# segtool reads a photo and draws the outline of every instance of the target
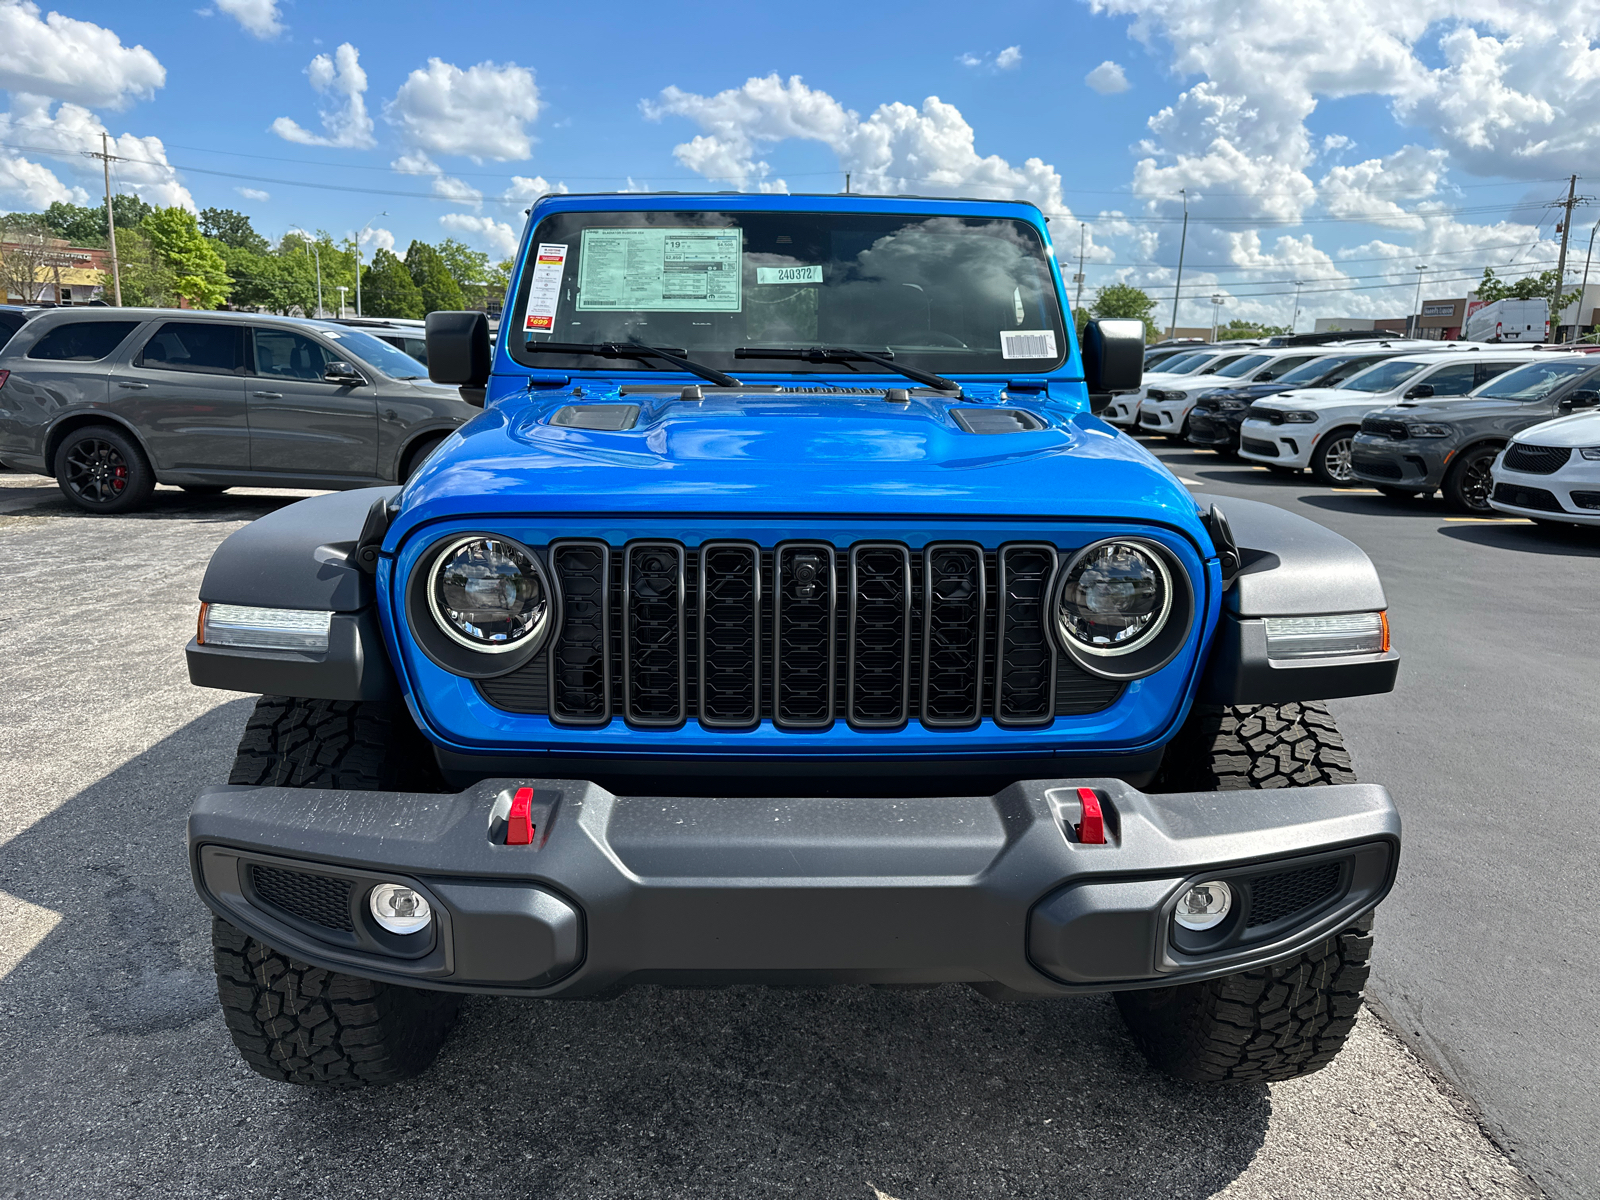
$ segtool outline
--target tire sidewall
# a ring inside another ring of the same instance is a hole
[[[1336,478],[1328,467],[1326,460],[1328,452],[1334,444],[1341,440],[1350,440],[1357,431],[1357,427],[1337,427],[1323,436],[1318,442],[1311,456],[1310,463],[1312,473],[1319,483],[1329,486],[1347,486],[1357,481],[1352,473],[1348,478],[1342,479]]]
[[[1485,459],[1491,461],[1500,454],[1500,446],[1476,446],[1459,455],[1453,464],[1444,488],[1445,496],[1451,507],[1461,512],[1476,515],[1495,515],[1495,510],[1485,502],[1481,507],[1472,504],[1467,498],[1463,490],[1467,473],[1475,461]]]
[[[147,501],[155,486],[154,473],[146,456],[136,440],[123,430],[110,425],[97,425],[77,429],[68,434],[58,447],[52,465],[58,485],[66,498],[79,509],[97,515],[116,515],[137,509]],[[89,440],[104,441],[112,446],[123,459],[128,471],[128,482],[122,493],[113,500],[101,503],[90,500],[76,493],[67,481],[67,456],[76,445]]]

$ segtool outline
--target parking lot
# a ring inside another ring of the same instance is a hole
[[[0,742],[8,763],[0,798],[0,1195],[13,1196],[380,1194],[663,1196],[1521,1196],[1540,1184],[1557,1196],[1584,1196],[1595,1175],[1594,1017],[1578,981],[1596,973],[1583,890],[1597,823],[1581,782],[1593,774],[1592,576],[1600,542],[1517,524],[1456,521],[1426,503],[1407,508],[1356,490],[1334,493],[1158,443],[1154,447],[1199,496],[1251,495],[1303,511],[1358,540],[1384,572],[1406,668],[1396,694],[1336,704],[1362,776],[1392,786],[1408,824],[1399,888],[1380,912],[1375,998],[1428,1063],[1370,1014],[1333,1068],[1292,1084],[1212,1090],[1171,1083],[1144,1066],[1107,999],[997,1006],[965,990],[637,990],[606,1004],[474,1000],[436,1067],[412,1085],[356,1096],[308,1093],[261,1081],[239,1063],[215,1006],[205,916],[186,879],[180,831],[192,794],[225,774],[251,700],[189,687],[182,659],[199,578],[212,546],[238,526],[294,497],[266,492],[199,498],[162,488],[148,512],[116,520],[75,516],[45,479],[0,473],[0,554],[5,562]]]

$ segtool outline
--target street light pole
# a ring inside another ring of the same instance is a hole
[[[1417,273],[1417,280],[1416,295],[1414,303],[1414,314],[1411,319],[1410,337],[1416,338],[1420,336],[1421,303],[1420,296],[1424,275],[1427,269],[1424,265],[1419,264],[1414,267]]]
[[[386,211],[378,213],[368,221],[357,234],[355,240],[355,265],[356,317],[362,316],[361,290],[361,241],[367,231],[376,220],[388,215]]]
[[[1587,283],[1595,238],[1596,231],[1600,231],[1600,222],[1597,222],[1591,232],[1586,255],[1585,265],[1578,304],[1579,308],[1575,324],[1574,341],[1578,340],[1577,329],[1581,328],[1582,308],[1586,295]]]
[[[1291,336],[1295,333],[1298,317],[1301,290],[1305,282],[1296,280],[1295,283],[1296,288],[1294,306],[1289,331]]]
[[[1225,302],[1225,297],[1219,293],[1215,293],[1210,297],[1213,307],[1213,318],[1211,342],[1216,344],[1220,315],[1220,308]]]
[[[1183,199],[1184,212],[1174,298],[1174,303],[1172,323],[1169,332],[1169,338],[1176,338],[1176,332],[1181,291],[1181,283],[1186,243],[1187,223],[1188,219],[1186,189],[1180,189],[1180,195]]]
[[[1084,266],[1087,223],[1080,223],[1080,251],[1078,265],[1078,271],[1075,277],[1077,288],[1074,309],[1074,318],[1076,322],[1076,313],[1082,309],[1082,297],[1085,278]]]
[[[339,317],[343,318],[345,314],[345,296],[349,289],[347,285],[337,285],[337,289],[340,294],[339,313]]]

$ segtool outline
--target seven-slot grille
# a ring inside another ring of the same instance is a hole
[[[1282,425],[1285,419],[1283,410],[1253,404],[1246,412],[1246,419],[1264,421],[1274,425]]]
[[[1369,416],[1364,418],[1360,426],[1360,433],[1387,438],[1398,441],[1406,441],[1409,437],[1409,432],[1405,421]]]
[[[1058,717],[1096,712],[1115,702],[1122,685],[1085,673],[1055,649],[1045,610],[1060,556],[1052,544],[1010,543],[993,552],[971,543],[937,543],[915,550],[896,542],[860,542],[843,551],[826,542],[790,541],[768,549],[743,541],[715,541],[690,549],[671,541],[634,541],[618,549],[596,540],[568,539],[551,543],[548,560],[562,600],[563,622],[547,647],[516,671],[476,683],[485,700],[506,711],[549,716],[559,726],[599,725],[618,717],[639,728],[674,728],[691,719],[713,729],[751,729],[766,719],[787,730],[823,729],[839,719],[864,730],[895,730],[916,719],[931,728],[972,727],[985,717],[1011,728],[1044,725]]]
[[[1570,447],[1550,447],[1512,443],[1505,452],[1503,466],[1508,469],[1530,474],[1553,474],[1569,462],[1571,451]]]

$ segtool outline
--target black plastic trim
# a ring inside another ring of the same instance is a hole
[[[324,653],[202,645],[192,638],[185,649],[189,676],[193,685],[249,693],[335,700],[382,700],[397,696],[398,690],[374,609],[354,613],[335,613],[330,622],[328,650]]]
[[[1242,618],[1224,610],[1213,640],[1213,649],[1202,681],[1201,698],[1211,704],[1269,704],[1381,694],[1393,691],[1398,674],[1399,654],[1393,650],[1380,654],[1306,660],[1269,660],[1264,618]]]

